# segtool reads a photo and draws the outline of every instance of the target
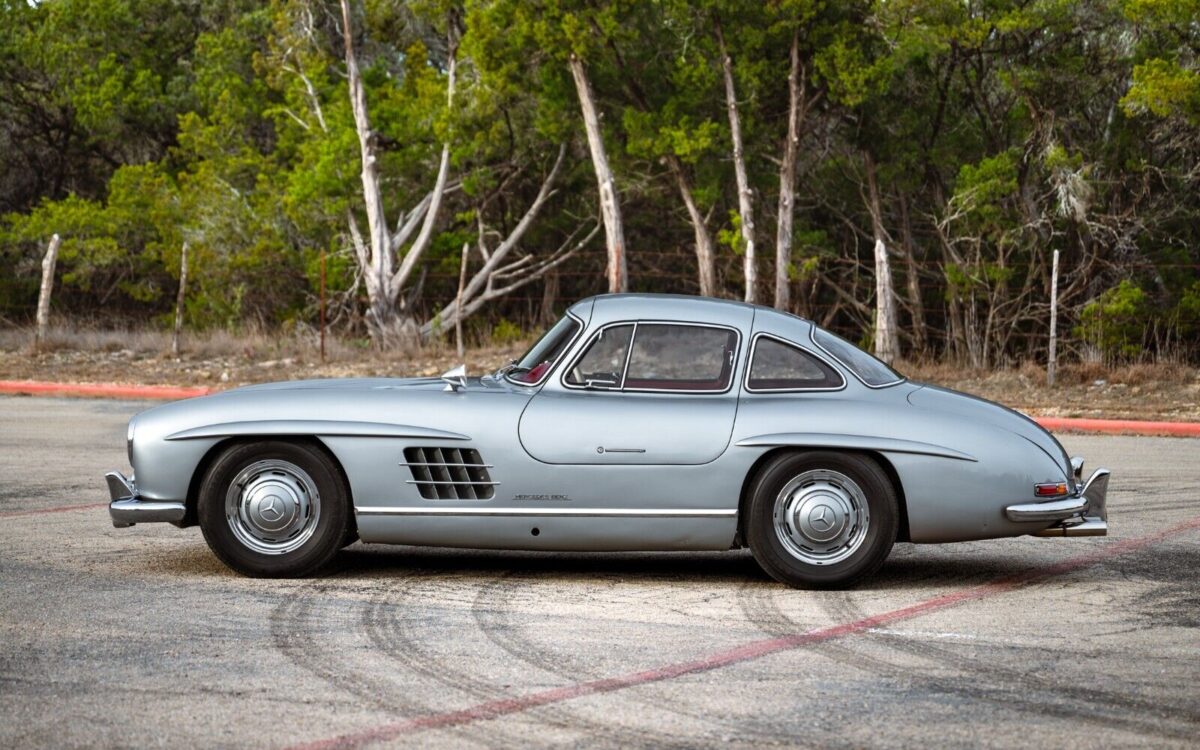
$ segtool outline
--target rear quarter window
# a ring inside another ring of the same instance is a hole
[[[817,346],[834,358],[870,387],[880,387],[897,384],[906,379],[887,365],[844,339],[814,325],[812,331],[812,337]]]

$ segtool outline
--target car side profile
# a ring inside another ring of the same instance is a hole
[[[1099,469],[1083,482],[1083,459],[1069,458],[1055,437],[1016,411],[972,396],[909,381],[883,363],[811,322],[773,309],[736,302],[684,296],[618,294],[577,301],[521,358],[483,377],[467,378],[461,367],[439,378],[309,380],[251,386],[152,408],[132,418],[127,431],[131,475],[107,474],[112,522],[119,528],[150,521],[200,527],[214,553],[235,570],[251,576],[298,576],[316,572],[350,542],[498,549],[608,551],[749,549],[767,574],[798,587],[845,586],[879,570],[895,542],[936,543],[1016,536],[1099,536],[1107,533],[1107,470]]]

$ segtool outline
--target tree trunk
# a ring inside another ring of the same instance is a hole
[[[40,349],[45,343],[47,334],[49,317],[49,309],[55,274],[58,253],[61,242],[61,237],[57,233],[52,236],[42,263],[42,277],[36,314],[36,326],[34,346],[35,351]]]
[[[715,248],[704,217],[695,200],[684,166],[676,156],[671,155],[666,158],[674,175],[694,231],[698,271],[699,291],[701,296],[716,296],[717,290],[715,264]]]
[[[874,349],[875,356],[887,363],[893,362],[899,354],[897,339],[894,290],[879,197],[874,160],[869,152],[864,152],[868,192],[869,210],[871,214],[874,244],[876,300]]]
[[[907,270],[907,289],[911,311],[913,348],[918,355],[925,355],[927,348],[927,334],[920,283],[919,267],[916,258],[907,201],[901,194],[900,205],[902,216],[902,224],[903,240],[901,244],[905,258]]]
[[[348,88],[360,149],[362,190],[368,225],[369,259],[364,270],[364,280],[368,295],[368,324],[372,337],[378,344],[383,345],[395,322],[394,298],[389,293],[393,262],[378,170],[375,137],[371,130],[365,92],[354,49],[353,30],[349,0],[341,0],[345,60],[347,68]]]
[[[356,259],[362,271],[368,298],[367,323],[370,334],[377,346],[384,347],[400,334],[403,327],[396,310],[397,299],[420,257],[430,244],[441,201],[445,192],[449,165],[449,144],[444,143],[434,188],[416,207],[394,236],[389,231],[383,203],[376,139],[371,127],[363,82],[355,55],[350,0],[341,0],[344,47],[349,93],[360,150],[363,198],[368,224],[368,234],[365,242],[352,213],[348,212],[349,227],[354,242]],[[447,107],[452,104],[455,90],[457,38],[453,20],[448,30]],[[424,220],[419,234],[405,255],[398,271],[393,272],[396,254],[423,215]]]
[[[745,302],[757,303],[757,268],[754,219],[753,214],[753,197],[747,173],[733,70],[732,60],[728,53],[721,26],[718,20],[714,25],[721,56],[736,182],[737,187],[742,240],[744,244],[744,259]]]
[[[174,327],[172,341],[172,355],[177,358],[180,354],[180,339],[183,320],[184,305],[186,290],[188,264],[187,260],[189,247],[188,242],[184,241],[181,247],[180,276],[176,303]]]
[[[790,278],[789,273],[791,265],[796,163],[799,140],[800,116],[804,93],[800,79],[801,73],[799,46],[799,31],[795,30],[792,37],[788,81],[789,97],[788,128],[779,175],[780,182],[778,210],[775,268],[775,288],[774,307],[787,312],[790,306]]]
[[[601,213],[605,229],[608,259],[607,272],[610,293],[624,292],[628,290],[627,266],[622,218],[613,176],[609,166],[591,86],[583,62],[573,53],[568,60],[576,87],[590,151],[598,185]]]

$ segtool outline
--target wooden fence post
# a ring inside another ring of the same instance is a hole
[[[42,263],[42,278],[36,315],[36,328],[34,346],[35,351],[41,349],[45,342],[48,328],[49,308],[54,280],[57,257],[61,241],[60,235],[56,233],[52,237]]]
[[[179,286],[176,303],[174,327],[172,342],[172,356],[180,357],[180,339],[183,320],[184,304],[186,291],[188,264],[187,260],[189,247],[188,242],[184,241],[181,247],[181,258]]]
[[[1058,284],[1059,252],[1056,248],[1053,253],[1050,313],[1050,327],[1049,348],[1047,364],[1047,385],[1053,387],[1055,383],[1056,353],[1057,343],[1057,296]]]

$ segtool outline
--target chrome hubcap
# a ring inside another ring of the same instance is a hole
[[[869,523],[869,509],[864,493],[854,481],[840,472],[829,470],[811,470],[798,475],[786,484],[777,496],[774,507],[774,525],[778,539],[789,554],[806,563],[816,565],[829,565],[846,559],[862,545]]]
[[[301,547],[315,532],[320,512],[320,498],[315,483],[303,469],[287,461],[273,459],[256,462],[244,468],[235,478],[227,491],[226,514],[229,526],[240,542],[251,550],[265,554],[285,554]]]

